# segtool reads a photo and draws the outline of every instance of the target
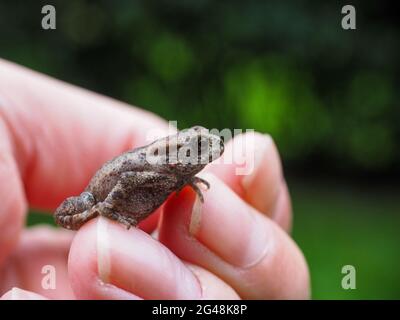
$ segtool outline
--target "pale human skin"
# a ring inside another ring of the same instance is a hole
[[[195,191],[185,187],[179,194],[168,199],[161,219],[159,210],[134,228],[127,230],[123,225],[104,218],[92,219],[76,232],[41,226],[26,229],[24,221],[28,206],[52,211],[68,196],[80,193],[101,164],[122,152],[144,144],[147,130],[154,128],[168,129],[165,121],[147,112],[52,79],[0,59],[0,200],[0,293],[3,299],[75,298],[80,299],[305,299],[309,297],[309,276],[307,264],[299,248],[290,238],[291,214],[290,198],[283,176],[278,152],[271,138],[261,134],[237,136],[226,144],[224,155],[228,154],[236,140],[253,140],[256,150],[246,149],[245,157],[256,155],[254,172],[248,176],[236,175],[237,164],[209,165],[201,175],[213,186],[204,194],[204,204],[200,206]],[[41,284],[43,278],[42,267],[50,264],[57,269],[56,289],[47,291]]]

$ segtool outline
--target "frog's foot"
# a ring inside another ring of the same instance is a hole
[[[210,188],[210,184],[205,180],[199,177],[195,176],[194,176],[190,182],[189,184],[196,193],[202,203],[204,202],[204,196],[203,196],[201,188],[200,189],[199,185],[202,185],[206,187],[206,191],[207,190]]]
[[[115,211],[115,208],[106,202],[102,202],[102,203],[97,204],[97,209],[100,215],[123,224],[128,229],[133,226],[137,226],[137,221],[133,217],[126,215],[120,213]]]
[[[128,230],[132,227],[134,227],[138,224],[137,223],[136,219],[133,218],[125,215],[120,215],[119,213],[117,221],[125,226]]]
[[[210,189],[210,185],[209,182],[204,179],[200,178],[201,177],[194,176],[192,179],[192,184],[196,184],[196,185],[200,184],[206,187],[206,190]]]
[[[93,209],[89,209],[81,213],[78,213],[70,215],[56,216],[56,223],[61,226],[67,229],[73,230],[77,230],[85,223],[89,220],[94,218],[98,216],[98,212],[91,210]]]

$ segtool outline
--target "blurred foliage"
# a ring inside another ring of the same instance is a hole
[[[341,28],[341,6],[348,3],[298,0],[288,2],[274,1],[149,0],[145,1],[126,0],[108,1],[58,0],[54,1],[0,1],[0,56],[47,74],[150,110],[169,120],[177,120],[180,127],[198,124],[211,128],[251,128],[271,134],[277,142],[286,167],[296,174],[306,172],[306,179],[318,171],[335,179],[339,173],[349,177],[392,177],[395,182],[400,175],[398,164],[400,159],[399,57],[400,33],[396,28],[397,16],[390,2],[351,1],[357,11],[357,31],[346,31]],[[389,190],[390,199],[377,195],[376,190],[361,193],[343,186],[330,187],[317,185],[312,189],[294,184],[292,191],[296,215],[294,235],[309,261],[315,298],[399,298],[399,234],[397,229],[399,208],[395,189]],[[358,291],[340,290],[340,266],[354,263],[359,272]],[[41,30],[41,6],[52,3],[57,9],[57,29],[52,31]],[[29,222],[43,221],[41,216],[32,214]]]
[[[302,249],[310,268],[312,289],[312,297],[318,299],[400,299],[400,253],[399,249],[400,237],[398,230],[400,223],[400,207],[397,195],[400,189],[382,188],[366,186],[362,188],[340,184],[331,180],[323,183],[316,181],[301,182],[289,179],[293,198],[293,207],[296,214],[294,218],[295,226],[293,235],[295,240]],[[341,271],[344,265],[353,265],[356,270],[356,290],[342,290],[341,283],[343,275]]]
[[[0,6],[0,52],[1,56],[67,81],[117,98],[153,111],[170,120],[177,120],[181,127],[196,124],[221,128],[253,128],[273,135],[287,164],[299,170],[303,164],[332,163],[331,170],[339,172],[391,174],[400,172],[394,165],[400,158],[400,118],[398,81],[399,67],[399,33],[395,26],[396,17],[391,14],[389,3],[354,1],[357,12],[357,31],[344,31],[341,27],[341,3],[297,0],[289,2],[276,1],[213,1],[209,0],[187,1],[183,0],[141,1],[71,1],[56,1],[2,2]],[[40,26],[41,16],[40,8],[44,4],[53,4],[57,11],[57,31],[43,31]]]

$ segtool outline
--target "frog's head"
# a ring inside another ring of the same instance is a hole
[[[160,169],[165,172],[179,173],[182,175],[193,175],[200,171],[209,163],[219,158],[224,151],[224,144],[222,139],[218,136],[210,133],[208,129],[198,126],[196,126],[191,128],[180,131],[177,134],[169,136],[154,143],[152,147],[152,151],[156,151],[156,155],[160,156],[160,160],[164,159],[164,166],[159,166]]]
[[[224,151],[224,144],[222,139],[218,136],[210,133],[208,129],[200,126],[197,126],[181,131],[176,135],[176,139],[178,148],[178,161],[182,163],[188,160],[194,164],[201,163],[205,165],[215,160],[221,156]]]

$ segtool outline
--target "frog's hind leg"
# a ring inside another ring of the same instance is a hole
[[[129,203],[131,195],[137,192],[137,188],[148,188],[153,189],[162,188],[171,189],[176,185],[177,181],[176,176],[169,174],[163,174],[145,171],[141,172],[128,171],[121,174],[121,180],[116,184],[107,197],[99,206],[99,210],[101,215],[121,223],[129,229],[130,227],[135,226],[144,218],[147,216],[147,209],[133,208],[138,210],[137,215],[129,214],[135,204]]]
[[[111,191],[107,197],[104,201],[97,204],[93,208],[93,210],[97,210],[100,215],[123,224],[128,229],[133,226],[136,226],[138,222],[136,219],[129,215],[124,214],[124,207],[120,204],[127,200],[124,197],[124,187],[121,182],[118,182]]]
[[[137,221],[133,218],[129,216],[124,215],[118,212],[118,207],[113,201],[112,196],[110,199],[109,196],[106,200],[95,205],[92,210],[96,211],[97,213],[98,214],[102,216],[118,222],[124,225],[129,229],[130,227],[135,226],[137,225]]]
[[[80,196],[67,198],[57,209],[54,215],[55,221],[58,225],[62,226],[65,228],[75,230],[79,229],[84,223],[98,215],[95,211],[92,211],[92,208],[95,203],[95,200],[92,194],[88,192],[83,192]]]
[[[81,226],[91,219],[92,219],[98,216],[98,212],[91,210],[93,209],[89,209],[85,211],[84,212],[71,215],[67,215],[58,217],[56,223],[68,229],[74,230],[78,230]]]
[[[121,179],[113,188],[104,201],[96,205],[100,214],[101,215],[121,223],[129,229],[130,227],[135,226],[144,218],[148,215],[146,211],[147,207],[141,209],[140,203],[136,204],[140,207],[133,208],[134,209],[138,210],[137,215],[129,214],[132,210],[132,208],[135,204],[130,203],[130,197],[140,188],[148,188],[157,190],[158,188],[167,189],[171,189],[177,184],[177,178],[171,174],[162,174],[154,172],[149,172],[145,171],[141,172],[128,171],[121,174]]]

